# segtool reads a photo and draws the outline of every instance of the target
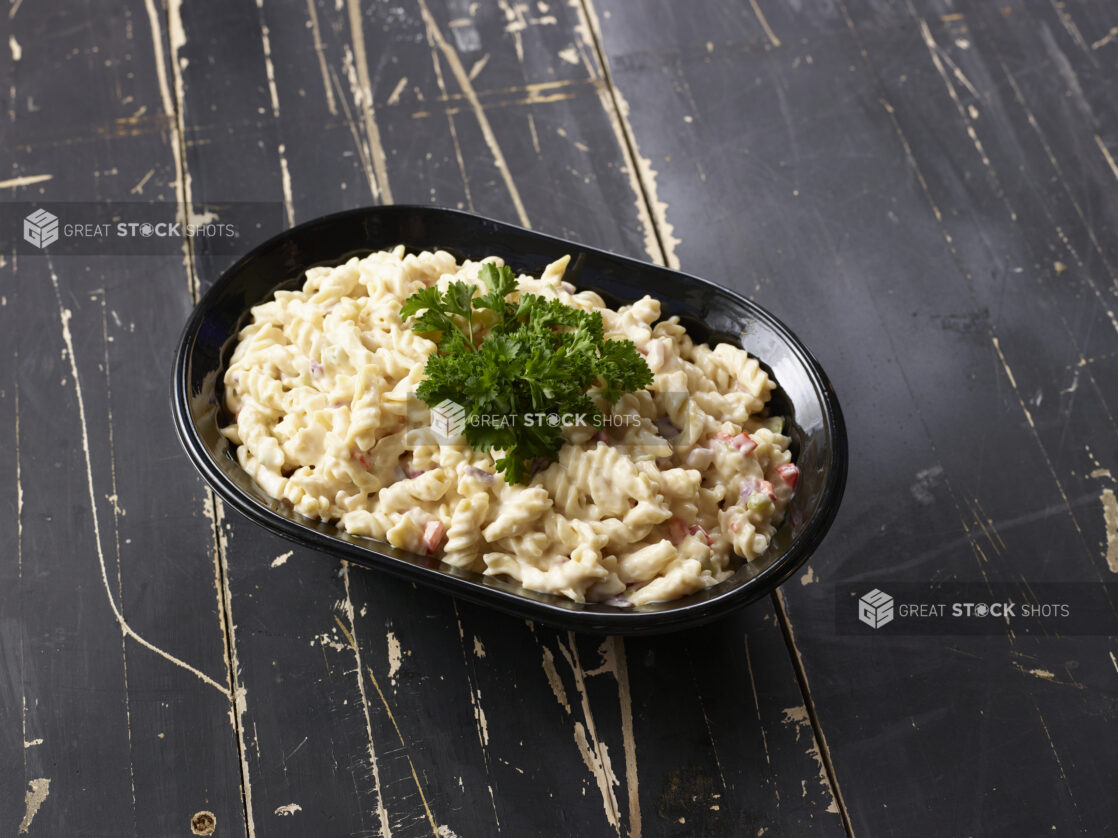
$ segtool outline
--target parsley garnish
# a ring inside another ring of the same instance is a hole
[[[465,408],[466,417],[465,438],[473,448],[484,451],[496,449],[506,452],[495,464],[509,483],[525,483],[535,460],[553,461],[563,444],[561,417],[581,414],[589,424],[600,425],[602,414],[591,399],[591,389],[612,403],[624,393],[642,389],[652,382],[652,373],[630,340],[605,340],[601,313],[578,310],[555,299],[524,293],[514,302],[507,298],[518,289],[512,269],[484,263],[479,274],[488,292],[474,297],[476,287],[463,281],[452,282],[444,293],[431,286],[411,295],[399,310],[402,321],[412,317],[411,329],[435,338],[439,348],[428,359],[417,395],[431,407],[449,399]]]

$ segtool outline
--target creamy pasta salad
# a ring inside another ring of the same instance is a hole
[[[290,504],[299,513],[412,552],[436,556],[449,565],[515,580],[526,588],[581,600],[638,605],[677,598],[723,581],[734,573],[734,554],[752,561],[766,551],[799,480],[780,421],[763,416],[774,383],[747,352],[728,344],[695,344],[675,317],[660,321],[660,304],[650,296],[612,311],[595,292],[577,291],[563,280],[567,257],[548,266],[539,278],[517,277],[517,295],[534,294],[582,311],[600,312],[605,338],[632,341],[652,372],[652,385],[609,402],[590,392],[606,423],[565,425],[557,459],[537,464],[523,484],[511,483],[496,466],[500,453],[434,437],[415,428],[415,395],[437,342],[407,327],[399,312],[410,295],[433,286],[445,291],[457,280],[486,291],[479,276],[486,264],[503,265],[497,258],[459,263],[447,252],[407,253],[402,246],[330,267],[311,268],[300,290],[275,292],[274,299],[253,308],[224,376],[225,404],[235,420],[222,431],[235,446],[239,463],[267,494]]]

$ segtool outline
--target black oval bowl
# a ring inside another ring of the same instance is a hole
[[[174,366],[173,409],[178,433],[193,463],[225,503],[281,536],[339,559],[382,570],[514,615],[573,630],[622,634],[664,632],[708,621],[766,595],[790,577],[816,549],[835,517],[843,492],[847,469],[847,442],[840,407],[827,377],[805,346],[776,318],[749,300],[706,280],[463,212],[420,206],[385,206],[346,211],[304,223],[267,241],[229,268],[204,296],[186,324]],[[514,583],[452,568],[432,559],[304,517],[264,493],[238,464],[233,446],[219,433],[219,424],[230,422],[223,405],[223,369],[252,306],[268,300],[277,288],[300,286],[307,267],[339,263],[354,253],[385,249],[401,243],[414,250],[446,249],[461,259],[498,255],[520,272],[536,275],[550,262],[568,253],[573,258],[566,278],[582,290],[594,290],[613,306],[651,295],[661,301],[663,316],[678,315],[695,342],[724,341],[739,345],[759,360],[779,385],[770,403],[773,412],[788,416],[794,456],[802,475],[783,524],[763,558],[741,565],[732,579],[678,600],[638,607],[576,603],[560,597],[527,590]]]

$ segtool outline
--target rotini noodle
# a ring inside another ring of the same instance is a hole
[[[568,257],[548,265],[538,278],[520,276],[518,292],[550,297],[581,310],[601,312],[606,338],[633,341],[653,372],[653,385],[609,404],[593,391],[589,394],[607,418],[607,427],[571,426],[557,460],[534,472],[527,485],[508,485],[493,464],[499,453],[440,443],[427,429],[417,428],[409,407],[435,343],[406,327],[398,314],[403,301],[421,288],[463,280],[482,289],[479,261],[458,262],[446,251],[408,254],[402,246],[327,268],[308,269],[300,290],[282,291],[252,310],[252,321],[243,328],[224,376],[225,406],[235,419],[222,431],[235,446],[238,462],[267,494],[291,504],[297,512],[412,552],[439,556],[450,566],[512,579],[525,587],[574,599],[637,605],[680,597],[730,578],[736,568],[733,554],[752,561],[766,551],[795,489],[798,474],[781,425],[763,414],[775,385],[756,360],[735,346],[694,344],[676,317],[660,320],[660,304],[649,296],[613,311],[592,291],[575,292],[563,279]]]

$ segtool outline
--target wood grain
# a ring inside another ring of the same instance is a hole
[[[182,256],[132,257],[107,248],[104,254],[62,257],[5,255],[0,327],[5,378],[0,386],[5,440],[3,489],[5,558],[0,586],[4,674],[0,697],[5,764],[0,803],[0,831],[33,835],[189,834],[189,822],[198,811],[210,811],[227,835],[244,829],[211,522],[206,519],[206,491],[182,456],[169,419],[166,377],[177,331],[192,303]],[[51,176],[32,185],[4,191],[7,199],[91,202],[155,199],[176,207],[176,148],[157,82],[157,63],[165,54],[141,1],[102,10],[28,6],[0,15],[11,56],[4,136],[5,177]]]
[[[596,3],[616,87],[629,102],[634,142],[650,160],[684,268],[752,294],[804,336],[832,375],[852,428],[852,473],[842,514],[802,585],[787,584],[780,597],[855,834],[1015,834],[1045,830],[1099,834],[1114,826],[1115,812],[1104,787],[1115,763],[1104,734],[1113,709],[1111,642],[1103,638],[855,639],[834,636],[835,585],[910,580],[1094,580],[1108,577],[1100,495],[1116,448],[1111,393],[1087,358],[1113,358],[1113,176],[1096,140],[1114,127],[1105,92],[1114,82],[1101,63],[1077,42],[1068,15],[1099,40],[1113,24],[1096,4],[815,4],[677,9],[656,3],[641,26],[616,3]]]
[[[569,825],[591,834],[669,835],[690,823],[704,835],[743,829],[835,834],[841,830],[803,712],[800,693],[774,613],[762,607],[708,630],[634,644],[575,637],[503,618],[379,575],[336,568],[319,556],[291,548],[230,515],[225,540],[234,637],[248,707],[241,718],[254,829],[270,835],[318,832],[542,834]],[[220,20],[182,8],[181,80],[193,197],[204,204],[238,196],[284,201],[292,221],[384,199],[462,207],[647,259],[663,256],[579,7],[493,7],[422,3],[398,13],[378,6],[311,4],[303,16],[241,2],[227,5]],[[227,61],[225,43],[250,60]],[[214,277],[199,260],[202,287]],[[240,152],[252,136],[254,157]]]
[[[510,619],[286,544],[214,503],[175,442],[165,395],[174,341],[192,303],[233,259],[199,242],[167,257],[0,255],[0,435],[0,550],[0,832],[55,835],[186,835],[196,813],[213,813],[219,835],[818,835],[1099,835],[1114,832],[1115,643],[1104,637],[849,637],[835,634],[835,588],[903,581],[1011,581],[1024,589],[1055,580],[1111,580],[1118,547],[1105,511],[1118,469],[1118,235],[1118,16],[1112,3],[939,0],[544,2],[241,0],[212,4],[132,0],[109,8],[14,2],[0,18],[3,200],[158,201],[238,226],[245,249],[288,225],[348,207],[405,201],[458,207],[687,270],[746,293],[782,317],[813,349],[833,379],[850,423],[852,470],[842,513],[809,567],[771,599],[718,623],[664,638],[583,638]]]

